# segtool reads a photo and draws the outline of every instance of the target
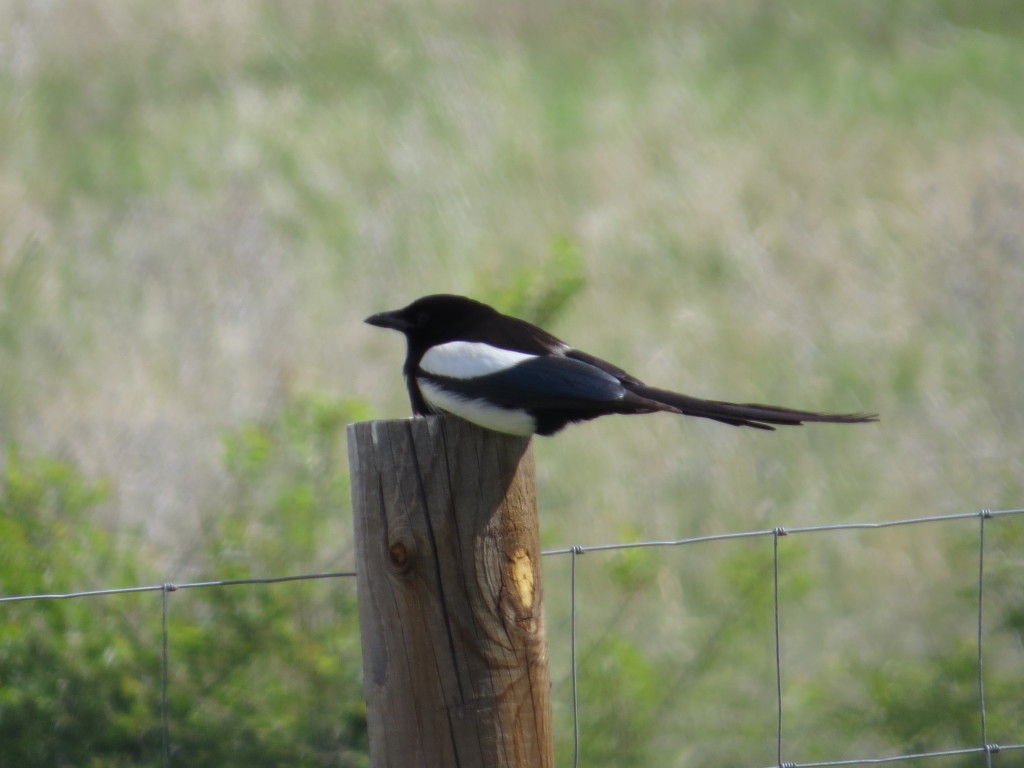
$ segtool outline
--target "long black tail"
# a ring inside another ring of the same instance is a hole
[[[878,416],[874,414],[843,414],[810,412],[776,406],[756,404],[740,404],[702,399],[642,385],[628,387],[637,395],[669,406],[686,415],[711,419],[735,426],[744,426],[773,431],[775,426],[798,426],[806,422],[839,423],[843,424],[873,422],[878,421]]]

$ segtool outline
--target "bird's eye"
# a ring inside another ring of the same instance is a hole
[[[415,321],[415,323],[418,327],[422,327],[428,323],[430,317],[428,313],[424,311],[417,314]]]

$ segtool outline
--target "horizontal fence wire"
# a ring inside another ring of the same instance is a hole
[[[759,537],[773,537],[773,590],[776,696],[776,768],[830,768],[834,766],[875,765],[954,756],[984,755],[989,768],[992,764],[992,756],[1001,752],[1024,750],[1024,744],[1000,745],[987,743],[983,664],[985,553],[985,522],[994,518],[1024,514],[1024,508],[924,516],[891,521],[843,523],[811,526],[784,527],[675,539],[572,546],[542,551],[544,557],[571,556],[570,611],[570,653],[573,705],[573,766],[579,766],[581,741],[579,713],[583,703],[579,701],[577,682],[578,674],[576,652],[577,559],[584,554],[653,547],[675,547]],[[778,578],[780,557],[779,540],[783,536],[861,530],[875,530],[903,526],[961,521],[967,519],[979,519],[978,577],[977,590],[977,661],[979,717],[983,744],[975,747],[890,756],[801,763],[783,761],[783,720],[782,697],[784,679],[781,661],[781,613]],[[163,764],[169,766],[171,752],[168,705],[169,636],[167,614],[170,593],[186,589],[231,587],[246,585],[265,585],[301,581],[355,578],[355,570],[272,577],[233,579],[100,589],[64,593],[0,596],[0,603],[74,599],[147,592],[161,592],[162,630],[162,677],[161,708]]]
[[[796,763],[798,762],[783,762],[775,766],[768,766],[764,768],[829,768],[833,766],[870,765],[896,763],[923,759],[986,754],[989,758],[994,754],[1019,750],[1024,750],[1024,744],[1007,745],[1003,746],[994,744],[981,747],[958,749],[872,758],[865,758],[831,761]]]
[[[813,526],[779,527],[752,531],[718,534],[671,540],[660,540],[616,543],[584,546],[573,546],[543,551],[542,555],[553,556],[641,548],[682,546],[710,542],[781,535],[787,535],[854,530],[869,530],[920,524],[945,522],[983,517],[990,518],[1024,514],[1023,509],[990,510],[944,515],[909,518],[892,521],[857,523],[844,523]]]
[[[199,588],[226,587],[244,585],[271,584],[298,581],[339,578],[353,578],[357,575],[354,571],[307,574],[275,577],[232,579],[174,584],[168,583],[153,585],[93,590],[56,594],[40,594],[0,597],[0,603],[40,600],[59,600],[156,591],[169,592],[180,590]]]

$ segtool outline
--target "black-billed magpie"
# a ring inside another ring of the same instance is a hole
[[[407,338],[407,355],[403,369],[414,414],[423,415],[447,412],[491,430],[519,435],[552,435],[570,423],[589,420],[608,414],[636,414],[662,411],[712,419],[726,424],[772,430],[774,425],[800,425],[804,422],[855,423],[877,421],[877,415],[818,413],[760,404],[740,404],[702,399],[648,386],[618,367],[573,348],[537,326],[500,313],[486,304],[461,296],[441,294],[422,297],[402,309],[376,314],[366,319],[370,325],[401,331]]]

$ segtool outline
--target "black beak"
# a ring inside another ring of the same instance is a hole
[[[379,327],[392,329],[404,332],[408,330],[412,327],[411,323],[402,315],[400,311],[389,311],[375,314],[365,319],[365,323]]]

